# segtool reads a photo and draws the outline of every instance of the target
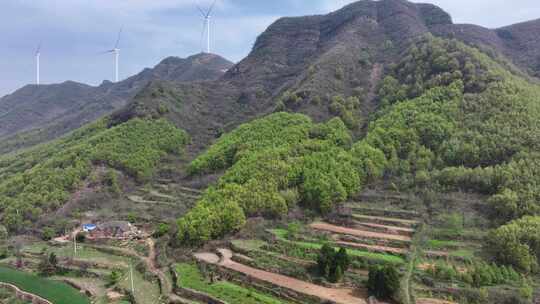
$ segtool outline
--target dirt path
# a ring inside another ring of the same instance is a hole
[[[162,290],[162,294],[166,296],[172,294],[173,288],[171,283],[163,271],[157,267],[156,262],[156,258],[157,256],[155,248],[155,241],[151,238],[147,238],[146,240],[147,246],[148,244],[149,252],[148,257],[143,257],[147,264],[149,269],[153,274],[157,276],[161,283]]]
[[[371,252],[382,252],[394,254],[401,255],[408,253],[408,250],[400,248],[391,247],[383,246],[370,245],[358,243],[341,241],[338,241],[334,244],[341,245],[347,247],[349,247],[363,249],[367,250]]]
[[[324,300],[332,301],[339,304],[363,304],[367,303],[365,300],[366,294],[356,294],[353,289],[348,289],[328,288],[313,284],[293,278],[257,269],[235,262],[231,260],[232,252],[227,249],[219,249],[222,256],[221,260],[217,255],[210,253],[206,253],[194,254],[197,259],[207,263],[216,264],[228,269],[245,274],[251,277],[268,282],[275,285],[304,294],[311,295]]]
[[[356,222],[356,226],[357,225],[370,228],[383,230],[387,232],[388,233],[400,234],[405,235],[412,235],[415,231],[415,229],[402,227],[385,225],[373,223],[363,222]]]
[[[310,223],[310,227],[317,230],[327,231],[341,234],[345,234],[365,238],[377,239],[388,240],[410,242],[412,238],[408,236],[391,234],[375,232],[362,230],[338,226],[326,223],[320,222],[316,222],[311,224]]]
[[[420,222],[413,220],[407,220],[403,219],[386,217],[372,216],[357,214],[353,214],[352,217],[359,220],[366,221],[372,221],[378,224],[387,225],[400,225],[408,227],[411,227],[416,225]]]

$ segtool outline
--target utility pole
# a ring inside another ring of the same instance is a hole
[[[74,251],[74,257],[75,257],[77,253],[77,249],[76,238],[77,234],[76,231],[73,235]]]
[[[131,291],[134,297],[135,292],[134,287],[133,274],[132,267],[133,269],[131,262],[130,265],[130,275],[131,287]]]

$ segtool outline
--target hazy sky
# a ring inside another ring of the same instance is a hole
[[[195,6],[196,0],[0,0],[0,96],[7,94],[26,84],[34,82],[35,74],[34,52],[39,42],[43,44],[41,54],[42,83],[54,83],[71,80],[97,85],[104,79],[113,79],[113,54],[98,54],[113,47],[120,27],[124,25],[124,32],[120,44],[121,51],[120,76],[124,78],[156,64],[162,59],[171,55],[184,57],[202,51],[201,35],[202,20]],[[258,34],[279,17],[326,13],[354,1],[344,0],[218,0],[213,16],[213,51],[233,61],[238,61],[248,54]],[[456,23],[473,23],[493,28],[533,19],[540,18],[540,0],[428,0],[414,2],[430,2],[438,5],[450,13]],[[202,7],[208,5],[211,0],[199,0]]]

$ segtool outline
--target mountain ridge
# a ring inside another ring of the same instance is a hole
[[[27,85],[11,94],[7,95],[0,99],[0,137],[8,142],[15,142],[15,146],[11,146],[0,150],[7,151],[20,147],[16,139],[21,137],[32,139],[32,143],[37,143],[53,139],[124,106],[141,89],[150,82],[155,80],[172,81],[202,81],[220,78],[233,64],[220,56],[212,54],[200,53],[187,58],[169,57],[164,59],[153,68],[148,68],[135,75],[116,83],[105,81],[97,87],[72,81],[67,81],[59,84],[41,85]]]
[[[540,41],[528,39],[532,33],[540,32],[540,19],[492,30],[480,26],[454,24],[450,15],[438,6],[431,4],[417,4],[402,0],[390,0],[374,1],[366,0],[352,3],[343,8],[325,15],[280,18],[258,37],[249,55],[226,71],[222,77],[215,77],[199,74],[212,81],[204,85],[177,82],[183,78],[167,68],[169,64],[176,62],[175,58],[166,58],[157,66],[160,73],[164,73],[165,77],[156,77],[153,70],[146,69],[139,74],[129,78],[130,83],[113,84],[105,83],[100,87],[125,91],[142,76],[144,85],[148,83],[143,78],[149,77],[158,82],[160,86],[180,96],[189,113],[176,113],[183,118],[179,126],[195,134],[201,148],[223,130],[229,130],[240,123],[272,111],[282,100],[286,109],[306,114],[318,121],[322,121],[334,116],[326,102],[337,95],[354,96],[362,101],[362,108],[353,113],[346,113],[342,110],[341,116],[358,116],[360,120],[366,118],[377,105],[374,92],[388,67],[399,59],[400,51],[413,43],[415,38],[430,34],[440,37],[457,39],[474,46],[494,49],[492,53],[502,55],[531,77],[537,76],[540,71]],[[124,98],[108,95],[109,100],[104,105],[96,102],[77,113],[71,120],[89,122],[104,114],[120,109],[129,102],[146,97],[152,99],[150,94],[128,94],[124,93]],[[57,123],[51,127],[51,122],[46,119],[41,131],[35,129],[28,133],[47,132],[46,139],[56,138],[82,124]],[[10,142],[18,143],[18,138],[36,137],[25,133],[10,137]],[[0,152],[11,151],[19,145],[14,144],[7,148],[0,147]],[[24,114],[33,119],[32,110]],[[151,91],[157,89],[151,85],[147,89]],[[292,99],[306,101],[292,103]],[[317,100],[327,101],[317,105]],[[508,37],[512,37],[514,43],[510,43]],[[0,136],[6,138],[5,130]],[[85,115],[92,112],[100,115]],[[32,129],[29,124],[24,130]],[[141,85],[141,90],[146,90],[145,86]]]
[[[223,131],[228,131],[238,124],[274,111],[276,107],[290,111],[306,114],[319,123],[336,115],[330,107],[333,98],[339,95],[357,97],[361,102],[361,108],[348,111],[339,108],[339,116],[358,116],[358,121],[351,120],[351,124],[361,124],[377,106],[378,102],[374,93],[387,70],[400,59],[401,51],[414,43],[417,38],[427,35],[432,35],[445,38],[456,38],[474,46],[496,47],[491,53],[503,55],[526,73],[528,64],[522,64],[535,56],[525,54],[524,60],[520,60],[522,52],[512,52],[475,34],[486,32],[496,36],[495,31],[478,26],[459,35],[454,32],[469,26],[454,24],[450,15],[442,9],[432,4],[417,4],[402,0],[366,1],[352,3],[337,11],[324,15],[280,18],[258,37],[249,55],[231,68],[223,77],[205,86],[199,86],[188,84],[160,83],[167,90],[182,97],[183,105],[189,110],[186,114],[178,113],[179,126],[194,135],[194,145],[203,148]],[[139,103],[144,92],[135,98]],[[147,95],[146,102],[153,102]],[[198,124],[191,120],[197,117]],[[355,133],[361,133],[360,126]]]

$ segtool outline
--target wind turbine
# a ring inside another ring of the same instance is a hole
[[[118,34],[118,35],[114,48],[103,53],[113,53],[115,57],[115,82],[118,82],[119,80],[119,59],[120,53],[119,44],[123,28],[121,28]]]
[[[37,47],[35,54],[36,64],[36,85],[40,85],[40,64],[41,46],[41,42],[40,42]]]
[[[206,29],[207,33],[207,53],[210,53],[210,35],[211,31],[210,22],[211,13],[217,1],[218,0],[214,0],[210,7],[205,11],[198,4],[197,7],[204,19],[203,28],[202,34],[204,35],[204,32]]]

